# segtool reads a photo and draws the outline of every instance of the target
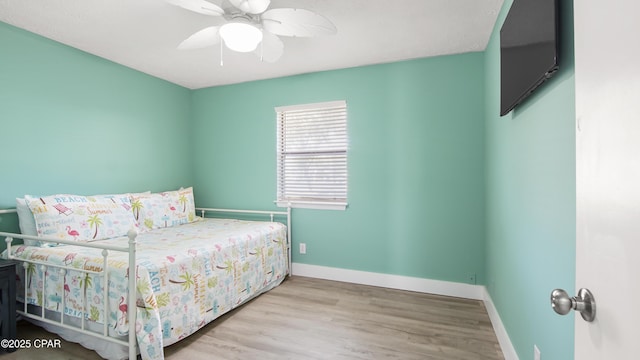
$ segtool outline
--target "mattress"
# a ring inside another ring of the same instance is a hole
[[[202,219],[197,222],[140,233],[137,238],[136,271],[137,282],[136,335],[140,353],[144,359],[163,359],[163,346],[168,346],[193,333],[212,320],[281,282],[287,274],[287,257],[286,226],[277,222],[264,222],[227,219]],[[19,273],[23,281],[19,281],[18,292],[19,300],[49,312],[65,314],[65,318],[85,319],[88,328],[100,328],[106,322],[110,336],[124,336],[128,333],[127,280],[130,275],[126,253],[111,252],[109,256],[108,284],[101,275],[89,275],[71,270],[66,272],[50,267],[44,272],[40,266],[29,265]],[[50,248],[26,246],[12,248],[15,258],[37,260],[74,268],[101,271],[103,264],[101,250],[72,245],[64,245]],[[128,238],[108,239],[110,245],[127,246]],[[108,286],[108,299],[104,300],[103,289]],[[103,310],[105,301],[109,303],[107,313]]]

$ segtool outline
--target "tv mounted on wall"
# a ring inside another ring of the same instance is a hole
[[[501,88],[501,98],[500,115],[504,116],[524,100],[545,81],[551,77],[558,69],[559,33],[558,0],[514,0],[500,31]]]

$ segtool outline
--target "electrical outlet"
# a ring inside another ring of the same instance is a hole
[[[541,360],[541,355],[540,351],[537,346],[538,345],[534,345],[534,360]]]
[[[300,243],[299,246],[299,253],[302,254],[306,254],[306,244],[304,243]]]
[[[467,279],[468,283],[476,285],[476,273],[470,273],[467,275]]]

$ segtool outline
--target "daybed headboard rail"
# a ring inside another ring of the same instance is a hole
[[[270,221],[273,222],[276,215],[284,216],[286,217],[287,233],[287,242],[288,272],[290,277],[292,273],[292,243],[291,236],[292,232],[291,225],[291,207],[287,207],[285,211],[276,211],[254,210],[225,209],[219,208],[196,208],[196,211],[200,211],[202,217],[205,217],[206,212],[229,213],[251,214],[262,215],[270,215]]]
[[[87,275],[91,274],[102,276],[104,285],[109,283],[108,275],[109,269],[108,261],[109,251],[128,253],[128,267],[132,275],[128,277],[128,309],[136,309],[136,250],[136,241],[137,231],[133,229],[128,232],[128,246],[115,246],[102,242],[90,243],[69,241],[50,237],[41,237],[18,234],[14,233],[0,232],[0,237],[4,237],[7,245],[7,259],[23,261],[25,280],[28,276],[29,266],[39,266],[43,274],[42,288],[43,292],[46,286],[46,272],[48,268],[53,268],[63,274],[67,271],[74,271]],[[31,259],[27,260],[12,256],[12,243],[14,238],[61,244],[65,244],[98,249],[102,249],[103,265],[101,270],[78,268]],[[85,316],[81,316],[81,323],[80,327],[64,324],[64,310],[60,316],[60,320],[56,321],[45,317],[46,306],[43,299],[40,315],[28,312],[27,293],[28,289],[25,284],[24,303],[23,309],[18,311],[22,316],[76,331],[126,346],[129,352],[129,359],[137,358],[135,326],[136,322],[136,311],[128,311],[128,341],[123,341],[108,335],[108,327],[109,301],[104,301],[103,313],[104,317],[102,334],[91,331],[85,330]],[[108,300],[108,286],[104,286],[103,298]],[[0,214],[13,213],[15,209],[0,210]],[[84,305],[84,312],[87,313],[87,301],[85,292]],[[62,309],[65,309],[65,296],[61,296]]]

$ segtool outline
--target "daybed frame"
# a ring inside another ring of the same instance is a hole
[[[108,284],[108,263],[109,251],[123,252],[128,253],[128,269],[132,268],[131,264],[136,264],[136,239],[137,233],[134,229],[127,234],[129,238],[128,247],[110,246],[108,242],[77,242],[48,237],[40,237],[4,232],[0,232],[0,237],[4,237],[7,245],[7,255],[9,259],[14,259],[11,254],[12,242],[14,238],[61,244],[66,244],[91,248],[102,249],[103,263],[103,269],[99,271],[87,270],[47,263],[43,261],[18,259],[23,262],[26,280],[28,262],[41,267],[43,273],[49,267],[57,268],[63,275],[67,270],[103,277],[104,284]],[[27,288],[25,285],[24,306],[16,312],[24,317],[47,323],[128,347],[129,359],[137,359],[137,343],[135,330],[136,320],[136,311],[128,311],[128,340],[126,341],[109,336],[108,329],[108,321],[104,320],[102,334],[91,331],[85,329],[85,315],[80,319],[80,327],[63,323],[66,317],[62,314],[59,321],[52,320],[45,317],[45,306],[41,306],[41,315],[28,312],[27,305]],[[287,248],[288,274],[291,275],[291,210],[289,206],[286,211],[239,210],[231,209],[205,208],[195,208],[203,218],[207,212],[218,213],[256,215],[269,215],[272,222],[275,216],[286,216],[287,234],[286,244]],[[128,309],[136,309],[136,276],[128,276]],[[109,314],[109,301],[104,301],[103,310],[105,314]],[[0,210],[0,215],[5,214],[16,213],[16,209]],[[103,297],[108,298],[108,286],[104,286]],[[62,300],[62,310],[65,305],[63,295]],[[42,285],[44,293],[46,277]],[[86,293],[84,303],[86,313]]]

